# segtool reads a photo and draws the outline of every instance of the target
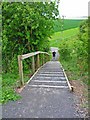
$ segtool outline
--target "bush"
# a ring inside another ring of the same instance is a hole
[[[3,2],[2,5],[2,27],[3,37],[2,56],[3,60],[2,62],[3,68],[3,72],[9,72],[7,71],[13,72],[16,70],[17,72],[17,55],[19,55],[32,52],[41,50],[44,51],[48,51],[49,49],[49,43],[48,38],[53,32],[53,20],[58,14],[57,6],[55,6],[55,3],[51,2],[50,5],[47,1],[46,3],[41,2],[35,3],[37,2],[23,2],[25,3],[19,2]],[[55,14],[55,16],[52,15]]]
[[[66,71],[72,71],[73,74],[76,74],[75,77],[75,78],[72,79],[82,79],[86,84],[88,80],[87,74],[88,72],[88,49],[87,51],[88,45],[88,25],[87,27],[88,21],[84,21],[83,24],[82,22],[79,28],[79,32],[77,36],[78,37],[76,37],[72,39],[63,40],[61,41],[59,49],[60,57],[61,62],[65,64],[62,64],[66,66],[64,67],[68,70]],[[76,76],[76,75],[79,76],[77,78]]]

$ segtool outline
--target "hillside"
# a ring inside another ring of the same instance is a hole
[[[59,47],[60,41],[64,39],[65,40],[69,38],[72,38],[78,34],[79,28],[78,27],[76,28],[65,30],[62,32],[55,32],[51,37],[51,39],[49,39],[50,43],[50,46],[53,47]]]
[[[63,23],[63,30],[71,29],[74,28],[78,27],[83,20],[75,19],[64,19],[64,21],[62,20],[55,20],[54,23],[54,31],[56,32],[61,31],[61,26]]]

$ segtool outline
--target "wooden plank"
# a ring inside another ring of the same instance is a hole
[[[44,53],[42,59],[42,64],[44,64]]]
[[[70,90],[71,91],[73,92],[74,88],[73,90],[73,85],[72,87],[68,79],[64,69],[63,68],[61,64],[61,66],[63,70],[63,72],[65,76],[66,80]]]
[[[31,57],[40,53],[47,54],[48,56],[50,55],[46,52],[42,52],[38,51],[39,52],[35,52],[22,55],[22,59],[27,59],[25,58]]]
[[[23,74],[23,67],[22,60],[22,56],[20,55],[19,54],[18,59],[19,71],[20,80],[20,84],[23,85],[24,85]]]
[[[41,72],[43,71],[39,72],[39,74],[65,74],[62,72]]]
[[[32,56],[32,71],[34,74],[35,70],[35,63],[34,56]]]
[[[48,81],[42,80],[44,81],[40,80],[33,80],[33,82],[37,82],[50,83],[67,83],[67,81],[52,81],[46,80]]]
[[[39,60],[39,54],[37,54],[37,68],[41,67],[40,66],[40,60],[39,62],[40,58]]]
[[[56,86],[44,85],[29,85],[30,87],[34,87],[47,88],[68,88],[68,86]]]
[[[41,76],[46,77],[44,76],[48,77],[46,76],[51,77],[65,77],[64,74],[44,74],[38,73],[37,76]]]
[[[50,55],[50,54],[46,52],[41,52],[40,50],[40,53]]]
[[[47,79],[51,78],[49,79],[65,79],[66,81],[66,78],[61,76],[62,77],[52,76],[54,77],[50,76],[45,76],[47,77],[39,76],[37,74],[36,78],[41,78],[39,79],[43,78],[42,79],[44,78]]]
[[[40,53],[39,51],[37,52],[35,52],[22,55],[22,59],[27,59],[25,58],[31,57]]]

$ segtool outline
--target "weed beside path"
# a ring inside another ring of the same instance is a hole
[[[18,83],[17,82],[18,76],[16,74],[6,73],[7,74],[2,74],[2,96],[0,100],[0,103],[5,103],[9,101],[9,100],[13,100],[14,101],[20,98],[20,97],[15,91],[15,89]]]

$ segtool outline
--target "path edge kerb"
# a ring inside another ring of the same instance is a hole
[[[21,89],[19,93],[21,93],[26,86],[33,78],[44,65],[48,63],[47,62],[44,64],[36,70],[36,71],[25,84]]]
[[[75,91],[74,90],[74,88],[70,83],[67,76],[63,67],[60,62],[60,65],[62,69],[64,74],[67,81],[68,86],[71,92]]]

